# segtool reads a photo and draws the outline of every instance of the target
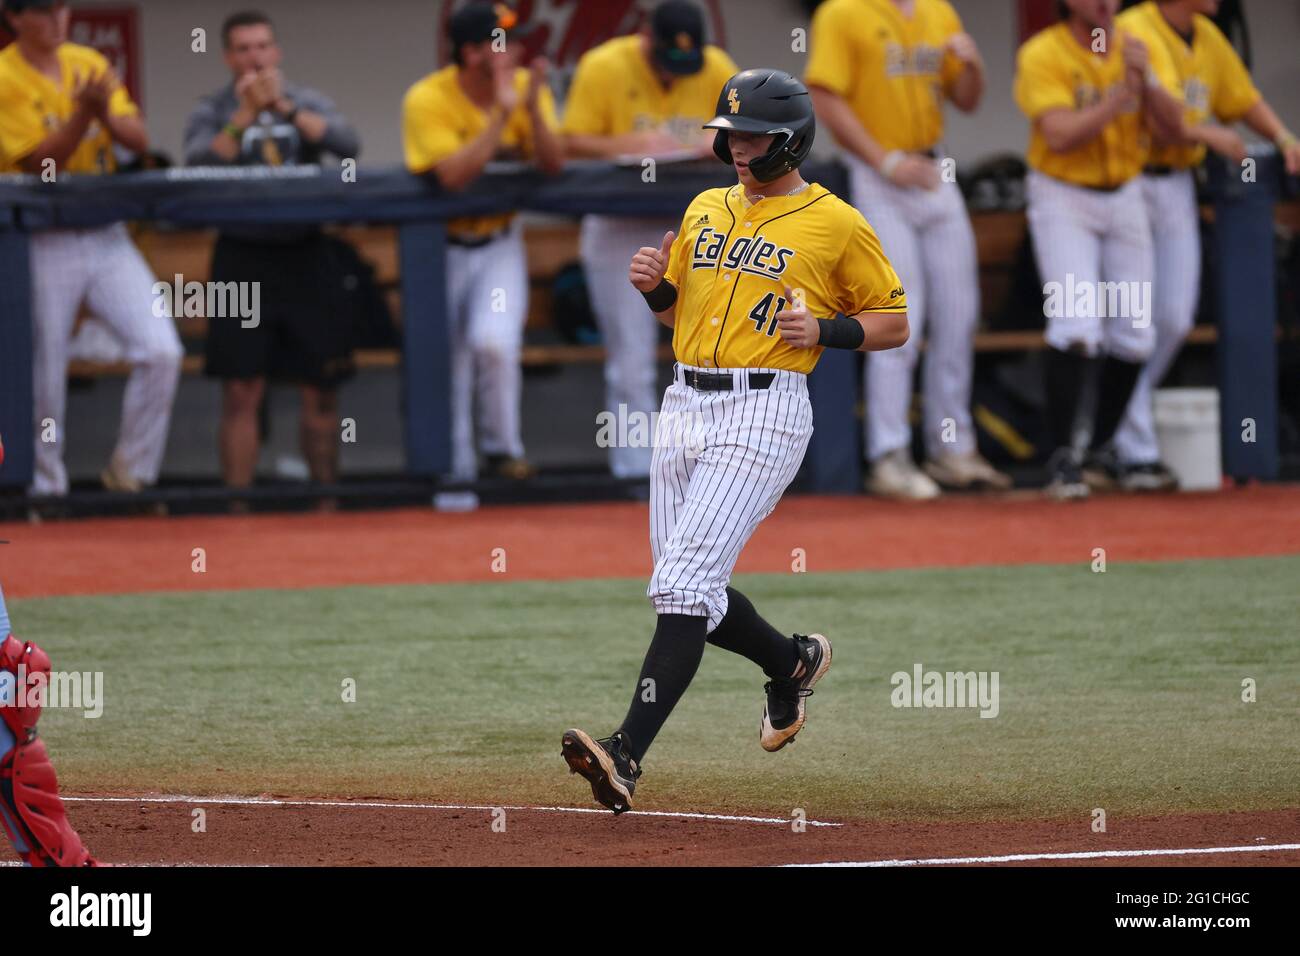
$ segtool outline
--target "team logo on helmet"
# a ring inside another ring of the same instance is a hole
[[[732,87],[729,91],[727,98],[731,114],[737,114],[740,109],[740,99],[736,88]]]
[[[693,41],[689,33],[683,31],[676,34],[675,38],[675,42],[678,49],[684,52],[689,52],[693,47]]]

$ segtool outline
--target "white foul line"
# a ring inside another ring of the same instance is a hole
[[[467,805],[408,803],[368,801],[285,800],[265,798],[219,797],[214,798],[176,795],[153,797],[87,797],[63,796],[66,802],[121,803],[178,803],[241,806],[322,807],[480,811],[490,812],[496,810],[596,814],[610,814],[608,810],[576,807]],[[727,822],[791,825],[792,820],[783,818],[665,811],[643,811],[629,810],[623,816],[647,816]],[[841,827],[840,823],[806,820],[806,825],[814,827]]]
[[[975,864],[1043,861],[1050,860],[1078,860],[1135,857],[1173,856],[1254,852],[1270,852],[1300,850],[1300,843],[1295,844],[1257,845],[1229,847],[1162,849],[1148,849],[1007,855],[974,857],[882,860],[854,862],[830,862],[784,865],[803,867],[896,867]]]

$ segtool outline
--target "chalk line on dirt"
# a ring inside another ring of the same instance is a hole
[[[592,808],[546,806],[478,805],[412,803],[373,801],[296,800],[252,797],[202,797],[178,795],[145,797],[63,796],[66,802],[113,803],[174,803],[241,806],[320,807],[477,811],[491,812],[498,809],[510,811],[594,814],[609,814],[608,810]],[[630,810],[624,816],[647,816],[732,823],[751,823],[773,825],[790,825],[793,820],[785,818],[667,811],[642,811]],[[805,825],[813,827],[841,827],[841,823],[807,820]]]
[[[1300,843],[1292,844],[1254,845],[1231,847],[1148,849],[1026,854],[967,857],[917,859],[904,859],[784,864],[793,867],[899,867],[1022,862],[1057,860],[1080,860],[1137,857],[1175,856],[1253,852],[1274,852],[1300,850]]]

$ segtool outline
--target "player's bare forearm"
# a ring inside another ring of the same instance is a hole
[[[1083,109],[1075,110],[1062,108],[1051,110],[1037,118],[1038,127],[1049,149],[1058,153],[1068,153],[1085,145],[1097,137],[1119,112],[1119,98],[1113,98]]]
[[[147,153],[149,146],[149,139],[147,129],[143,121],[137,116],[110,116],[105,120],[105,125],[114,141],[134,153],[139,154]]]
[[[864,128],[849,104],[843,97],[822,87],[810,86],[809,91],[818,120],[830,129],[833,136],[841,146],[873,167],[879,167],[887,153]]]
[[[549,175],[556,175],[563,170],[565,155],[565,146],[561,136],[547,121],[538,105],[534,104],[529,109],[529,113],[536,156],[536,164],[541,171]]]
[[[1243,115],[1242,119],[1252,130],[1269,139],[1276,145],[1282,156],[1287,172],[1291,175],[1300,175],[1300,141],[1292,131],[1288,129],[1265,100],[1261,99]]]
[[[1166,142],[1178,142],[1187,140],[1187,131],[1184,120],[1184,109],[1182,103],[1161,86],[1147,86],[1143,99],[1144,114],[1149,127],[1157,139]]]
[[[985,76],[982,64],[975,62],[967,63],[955,81],[949,94],[949,99],[957,109],[965,113],[972,113],[977,109],[985,89]]]
[[[77,109],[65,124],[50,134],[30,153],[18,162],[20,167],[26,173],[41,173],[45,162],[52,160],[56,169],[64,164],[71,156],[81,141],[94,117],[89,111]]]
[[[903,346],[911,336],[906,310],[886,312],[862,312],[853,317],[863,326],[864,340],[858,351],[882,351]]]
[[[675,327],[675,303],[666,310],[654,313],[657,320],[662,324],[670,329]]]
[[[435,166],[432,171],[442,187],[450,191],[457,191],[465,188],[480,175],[495,153],[508,118],[503,110],[497,109],[493,114],[487,126],[480,135]]]

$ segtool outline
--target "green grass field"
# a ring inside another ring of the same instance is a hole
[[[1123,814],[1300,806],[1300,557],[1115,565],[1102,575],[1080,565],[742,577],[735,582],[780,629],[824,631],[835,643],[835,665],[810,703],[810,722],[796,744],[773,756],[757,746],[762,676],[749,662],[710,647],[695,683],[648,756],[638,808],[789,812],[795,805],[818,817],[1021,818],[1074,815],[1098,806]],[[10,602],[17,633],[42,643],[60,670],[104,671],[104,716],[89,720],[69,710],[48,710],[40,726],[69,790],[395,797],[501,804],[588,804],[590,793],[559,758],[559,736],[571,724],[605,735],[625,711],[654,620],[641,579],[38,599]],[[983,720],[974,709],[894,709],[889,676],[919,662],[927,669],[1000,672],[1000,714]],[[1258,681],[1258,702],[1242,703],[1242,680]],[[356,702],[342,700],[346,678],[356,681]]]

